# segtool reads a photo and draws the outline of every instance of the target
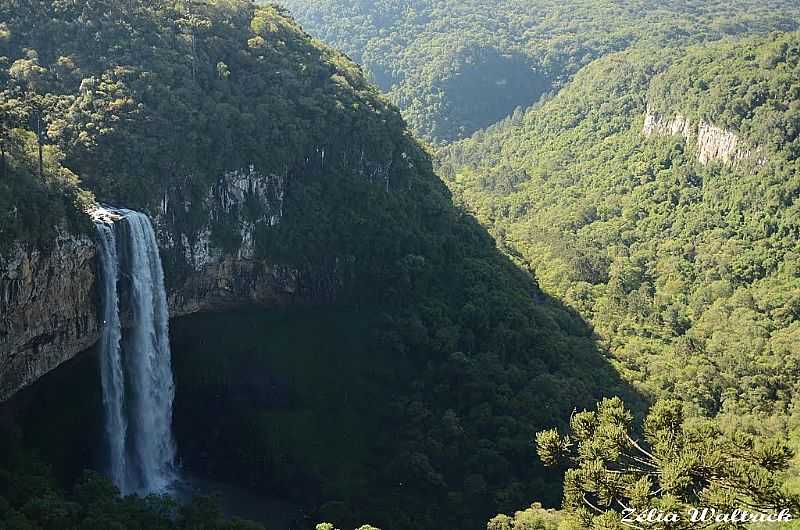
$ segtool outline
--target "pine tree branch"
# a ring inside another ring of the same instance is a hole
[[[656,460],[654,456],[650,453],[644,449],[634,440],[626,433],[625,432],[625,436],[630,444],[648,457],[653,461],[655,461]]]

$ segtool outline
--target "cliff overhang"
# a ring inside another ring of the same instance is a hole
[[[170,316],[175,317],[206,311],[224,311],[242,307],[277,307],[295,304],[327,303],[335,298],[335,281],[312,280],[309,276],[321,271],[305,271],[258,254],[256,241],[259,233],[277,227],[283,218],[285,178],[279,175],[264,175],[250,167],[221,175],[201,200],[192,200],[186,187],[191,178],[165,192],[157,212],[149,212],[155,228],[166,275]],[[53,244],[46,249],[34,244],[19,243],[0,257],[0,401],[4,400],[98,341],[102,327],[98,283],[99,270],[95,240],[89,235],[69,233],[62,228]],[[235,234],[235,245],[221,246],[214,234],[221,226]],[[86,213],[94,219],[105,214],[100,208]]]

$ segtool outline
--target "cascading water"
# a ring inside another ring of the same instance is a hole
[[[163,270],[153,229],[147,215],[124,209],[100,209],[95,214],[103,276],[104,328],[100,343],[101,374],[109,451],[111,478],[124,494],[165,492],[175,480],[175,444],[171,428],[174,393],[168,332],[168,315]],[[129,305],[130,322],[123,328],[120,317],[121,299]]]
[[[130,377],[132,392],[131,422],[135,427],[132,433],[133,449],[141,489],[146,492],[164,491],[174,479],[173,470],[175,455],[175,446],[171,429],[174,392],[168,331],[168,313],[164,283],[164,276],[154,232],[147,216],[141,213],[124,210],[124,216],[129,234],[128,240],[130,253],[128,261],[133,319],[130,340],[126,342],[126,366]]]
[[[121,328],[118,305],[117,284],[119,264],[113,224],[98,221],[96,225],[98,234],[98,245],[102,271],[103,331],[99,346],[101,354],[100,363],[104,410],[106,414],[106,433],[109,445],[110,473],[114,482],[122,489],[127,482],[127,471],[125,450],[127,427],[127,420],[125,416],[124,389],[125,384],[120,345],[121,337]]]

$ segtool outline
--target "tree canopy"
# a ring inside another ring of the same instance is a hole
[[[344,51],[371,72],[372,77],[387,93],[419,135],[437,143],[463,138],[511,114],[517,106],[527,107],[545,95],[559,90],[582,68],[598,58],[642,44],[653,48],[675,47],[756,33],[764,34],[776,30],[790,31],[798,28],[798,5],[786,0],[766,2],[739,0],[735,2],[684,0],[677,1],[643,0],[616,2],[600,0],[574,0],[567,2],[552,0],[380,0],[282,0],[308,32]]]
[[[798,33],[768,33],[796,29],[797,3],[743,1],[737,11],[727,2],[536,2],[452,2],[290,4],[307,26],[366,64],[394,104],[369,83],[358,65],[302,31],[283,8],[237,0],[198,2],[175,0],[19,0],[0,2],[0,156],[0,245],[50,241],[59,230],[85,230],[80,211],[94,198],[155,212],[164,195],[180,187],[187,224],[204,215],[201,198],[221,174],[246,167],[285,179],[285,213],[279,225],[258,227],[257,257],[298,269],[328,266],[342,282],[337,303],[357,308],[348,329],[370,328],[351,344],[370,371],[353,378],[371,413],[357,481],[321,477],[324,505],[342,515],[338,525],[367,519],[388,528],[478,528],[492,514],[528,506],[532,498],[556,503],[560,484],[530,457],[535,431],[566,424],[569,411],[612,395],[624,395],[637,411],[643,405],[626,381],[650,401],[680,397],[683,405],[659,404],[645,425],[648,447],[632,444],[631,417],[617,401],[602,402],[601,411],[572,417],[578,456],[566,477],[565,508],[588,520],[613,523],[613,505],[647,499],[676,504],[778,501],[775,472],[786,465],[791,453],[748,435],[797,435],[800,310],[798,135]],[[30,471],[7,465],[8,498],[0,504],[0,516],[42,527],[91,521],[96,498],[25,488]],[[232,474],[268,482],[270,442],[265,416],[244,406],[230,414],[231,431],[208,437],[212,449],[229,449],[227,434],[248,441],[226,462]],[[733,134],[752,154],[738,161],[699,160],[698,134],[642,134],[645,120],[655,115]],[[160,501],[124,501],[95,476],[84,481],[108,510],[111,528],[127,513],[171,527]],[[434,140],[460,138],[537,99],[497,124],[438,151],[439,181],[428,153],[407,130],[396,103],[420,133]],[[241,367],[216,350],[204,380],[207,403],[212,403]],[[552,527],[560,516],[535,507],[491,521],[492,529]],[[545,463],[555,463],[556,450],[575,448],[552,431],[539,437]],[[246,329],[228,351],[252,348],[246,335],[261,328],[240,316],[227,329]],[[661,485],[629,465],[635,458],[671,473]],[[202,501],[179,517],[226,524]],[[224,246],[231,231],[222,218],[211,239]],[[298,468],[290,461],[273,464],[287,475]],[[602,513],[580,512],[584,496]],[[395,393],[375,392],[376,382],[388,381]],[[682,415],[716,420],[688,425]],[[717,448],[700,435],[720,437]],[[743,487],[745,472],[759,480]]]
[[[12,154],[25,168],[7,201],[37,211],[46,209],[33,190],[47,188],[79,218],[81,208],[73,195],[158,213],[165,195],[180,190],[174,214],[190,238],[197,219],[208,219],[203,197],[225,172],[249,168],[284,182],[283,214],[278,224],[263,223],[256,228],[255,257],[290,270],[335,272],[336,306],[349,330],[365,330],[352,340],[349,365],[362,358],[369,377],[355,373],[353,395],[376,397],[359,406],[366,408],[362,453],[358,468],[343,464],[344,482],[312,470],[322,507],[340,507],[338,525],[365,520],[391,528],[479,527],[491,515],[527,504],[532,491],[557,501],[558,477],[547,476],[528,454],[534,430],[558,423],[573,406],[586,406],[609,392],[627,393],[579,316],[543,294],[532,277],[509,262],[475,219],[454,208],[449,191],[434,173],[429,153],[410,135],[399,113],[347,58],[304,33],[281,8],[244,2],[21,0],[0,3],[3,25],[3,88],[12,93],[27,119],[6,128],[7,139],[26,138],[25,156]],[[231,426],[223,432],[203,430],[210,453],[226,464],[213,469],[227,478],[265,489],[287,474],[298,484],[305,476],[292,461],[265,458],[273,448],[268,415],[241,404],[220,417],[199,416],[198,426],[211,419]],[[219,330],[206,341],[229,337],[208,356],[212,372],[184,385],[212,406],[220,401],[217,390],[229,391],[242,371],[234,355],[266,342],[262,330],[238,314],[230,320],[217,315],[202,329]],[[49,229],[30,234],[34,226],[12,225],[7,240],[22,243],[46,240],[61,218],[54,211],[41,222]],[[211,229],[212,245],[236,247],[235,233],[222,217]],[[67,184],[45,187],[52,173],[69,177]],[[321,324],[300,316],[308,335]],[[310,439],[302,448],[324,453],[318,442]],[[38,147],[43,152],[43,175],[38,176]],[[375,392],[387,379],[394,392]],[[40,106],[29,112],[25,98]],[[196,360],[205,353],[195,344]]]
[[[798,187],[796,93],[798,84],[797,33],[674,51],[643,48],[606,57],[587,67],[556,97],[493,128],[443,150],[441,172],[459,200],[492,230],[503,248],[536,274],[541,286],[583,314],[608,346],[623,375],[651,398],[681,397],[695,413],[714,417],[742,428],[784,432],[795,427],[792,413],[798,389],[795,374],[798,324],[794,301],[797,295],[797,193]],[[754,154],[734,165],[721,159],[700,163],[697,136],[665,133],[647,136],[641,131],[648,110],[671,119],[684,115],[695,129],[705,123],[735,135]]]
[[[710,420],[686,423],[679,401],[661,401],[655,404],[643,424],[643,441],[632,432],[632,416],[618,397],[601,401],[595,410],[576,413],[570,418],[570,434],[563,436],[554,430],[540,431],[536,438],[538,454],[546,465],[566,465],[563,509],[581,528],[674,528],[681,529],[719,527],[721,522],[733,527],[745,527],[747,522],[772,522],[782,512],[791,516],[800,506],[800,497],[783,493],[778,473],[787,468],[793,452],[779,440],[763,440],[742,432],[725,434]]]

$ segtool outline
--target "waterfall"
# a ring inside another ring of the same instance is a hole
[[[100,342],[101,372],[111,478],[123,494],[165,492],[175,480],[175,445],[171,428],[174,393],[168,332],[168,316],[163,270],[153,229],[147,216],[129,209],[99,209],[95,214],[103,278],[103,334]],[[120,322],[121,305],[126,318],[124,330]]]
[[[168,313],[164,283],[164,276],[154,232],[147,216],[141,213],[124,210],[124,218],[128,226],[129,258],[128,262],[133,316],[132,327],[126,349],[126,367],[130,375],[132,394],[131,416],[133,451],[142,490],[146,492],[164,491],[174,479],[173,472],[175,449],[171,427],[174,392],[168,331]]]
[[[103,328],[99,346],[101,354],[100,362],[103,402],[106,418],[106,434],[109,446],[110,472],[113,481],[122,489],[127,480],[127,471],[125,449],[127,422],[124,412],[124,378],[120,345],[121,337],[117,289],[117,281],[119,266],[114,229],[112,224],[97,222],[99,258],[102,269]]]

